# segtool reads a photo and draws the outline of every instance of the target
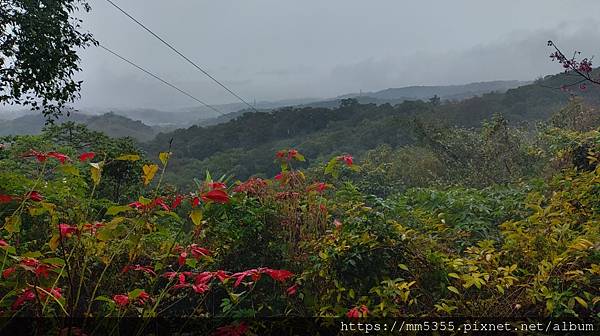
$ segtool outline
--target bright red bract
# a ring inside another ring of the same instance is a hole
[[[95,153],[93,152],[84,152],[86,153],[82,153],[79,157],[79,161],[82,162],[84,162],[88,160],[93,160],[95,156]]]

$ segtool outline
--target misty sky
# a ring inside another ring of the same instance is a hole
[[[345,93],[414,85],[452,84],[501,79],[531,80],[541,75],[560,71],[560,66],[549,61],[546,41],[551,38],[567,52],[577,47],[587,55],[600,54],[600,1],[594,0],[506,0],[502,1],[460,0],[449,1],[351,0],[113,0],[123,7],[245,98],[256,101],[308,97],[330,97]],[[103,0],[93,0],[93,11],[83,16],[86,28],[102,43],[211,104],[235,102],[230,96]],[[165,109],[195,105],[193,101],[163,85],[100,49],[88,49],[82,53],[84,71],[78,76],[85,81],[79,107],[116,108],[149,107]]]

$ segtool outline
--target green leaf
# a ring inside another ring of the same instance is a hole
[[[113,300],[106,296],[98,296],[93,300],[96,301],[102,301],[112,303],[114,303]]]
[[[44,255],[39,251],[32,251],[21,254],[22,259],[23,258],[39,258]]]
[[[409,271],[409,269],[407,265],[403,264],[398,264],[398,267],[403,270],[408,271]]]
[[[58,266],[63,266],[65,265],[65,261],[61,258],[56,258],[56,257],[54,258],[49,258],[41,260],[43,262],[47,264]]]
[[[127,155],[122,155],[116,158],[115,160],[124,161],[136,161],[140,160],[140,156],[136,154],[125,154]]]
[[[141,289],[138,288],[133,290],[128,293],[128,296],[130,300],[134,300],[138,298],[141,293],[145,291],[142,289]]]
[[[132,210],[132,208],[128,206],[110,206],[106,212],[106,215],[113,216],[126,211]]]
[[[338,161],[335,157],[331,159],[326,166],[325,169],[324,173],[327,175],[330,175],[336,178],[339,176],[339,172],[337,168],[339,167],[338,162],[339,164],[339,159]]]

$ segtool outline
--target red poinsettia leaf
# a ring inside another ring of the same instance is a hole
[[[70,159],[67,155],[57,152],[49,152],[46,154],[49,158],[50,157],[57,159],[61,164],[64,164],[65,162],[70,160]]]
[[[171,209],[174,209],[178,207],[181,203],[184,198],[184,196],[182,195],[177,195],[173,202],[171,206]]]
[[[40,193],[36,191],[29,192],[26,196],[27,199],[37,202],[41,202],[44,198],[43,197]]]
[[[284,282],[295,274],[287,270],[278,270],[266,269],[264,272],[268,275],[274,280],[280,282]]]
[[[227,193],[223,190],[219,189],[215,190],[212,190],[206,193],[202,194],[202,199],[206,201],[210,200],[211,201],[218,203],[228,203],[229,201],[229,197]]]
[[[93,152],[84,152],[79,156],[79,160],[80,162],[84,162],[88,160],[93,160],[96,154]]]
[[[13,197],[9,195],[1,194],[0,195],[0,204],[3,203],[8,203],[12,201],[13,199]]]
[[[129,304],[129,299],[128,295],[122,294],[118,294],[113,296],[113,300],[119,307],[123,307]]]

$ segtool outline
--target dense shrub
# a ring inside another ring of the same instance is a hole
[[[5,139],[0,154],[0,214],[3,219],[1,247],[4,253],[0,287],[2,316],[190,316],[243,318],[261,316],[469,316],[556,317],[575,316],[598,319],[600,273],[599,218],[600,169],[597,164],[600,150],[598,133],[546,129],[542,135],[550,140],[535,150],[556,159],[545,164],[548,179],[524,179],[483,188],[457,186],[412,188],[398,187],[385,199],[365,191],[364,176],[372,176],[372,161],[361,167],[351,155],[338,155],[322,166],[322,172],[296,170],[306,159],[294,149],[277,152],[273,159],[279,166],[279,173],[272,178],[253,177],[245,181],[216,180],[209,174],[195,182],[192,192],[182,193],[163,182],[172,153],[161,152],[155,165],[133,146],[121,152],[109,143],[78,146],[73,138],[59,141],[51,130],[42,136]],[[121,182],[117,197],[110,192],[120,175],[123,168],[130,176]],[[582,168],[579,156],[585,147],[586,165]]]

